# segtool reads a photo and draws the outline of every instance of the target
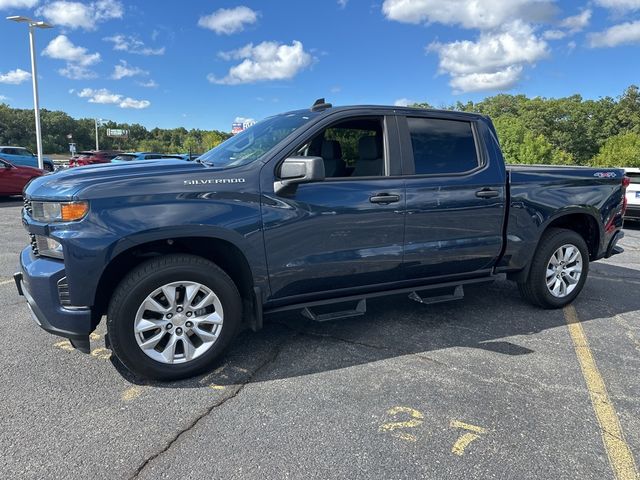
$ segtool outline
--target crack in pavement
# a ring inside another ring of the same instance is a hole
[[[189,425],[178,432],[161,450],[147,458],[134,472],[129,478],[131,480],[138,478],[149,464],[165,453],[185,434],[191,430],[202,420],[219,407],[238,396],[247,385],[266,367],[276,361],[287,342],[293,340],[298,333],[294,331],[294,335],[290,335],[275,347],[272,355],[260,365],[247,377],[246,381],[238,385],[236,389],[229,395],[211,406],[204,412],[193,420]]]

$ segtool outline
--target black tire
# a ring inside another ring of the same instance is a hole
[[[535,305],[547,309],[554,309],[561,308],[572,302],[580,293],[587,279],[589,268],[589,254],[587,245],[583,237],[576,232],[571,230],[556,228],[551,228],[543,234],[533,258],[527,280],[522,283],[518,283],[518,287],[523,298]],[[572,245],[579,249],[582,259],[582,272],[574,290],[564,297],[556,297],[548,290],[546,282],[546,274],[547,266],[554,252],[566,244]]]
[[[224,350],[238,332],[242,317],[242,301],[235,284],[225,272],[213,263],[201,257],[183,254],[170,254],[145,261],[128,273],[115,290],[108,307],[107,329],[112,351],[127,369],[142,377],[163,381],[187,378],[210,370],[214,361]],[[175,364],[162,363],[151,358],[145,354],[137,343],[133,329],[136,312],[141,304],[150,293],[163,285],[181,281],[196,281],[212,290],[221,301],[224,312],[224,322],[216,342],[202,355],[185,363]]]
[[[43,169],[47,172],[53,172],[55,170],[53,166],[47,163],[46,162],[43,166]]]

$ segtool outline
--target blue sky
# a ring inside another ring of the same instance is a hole
[[[640,82],[640,0],[410,0],[182,1],[96,0],[92,1],[0,0],[1,16],[25,15],[55,23],[55,29],[36,31],[41,107],[65,111],[75,117],[98,117],[120,122],[137,122],[146,126],[230,129],[235,117],[260,119],[277,112],[308,106],[322,95],[335,104],[388,104],[423,101],[439,106],[459,101],[476,100],[501,92],[553,97],[579,93],[588,98],[619,95],[626,86]],[[0,56],[0,100],[19,108],[32,108],[28,38],[26,26],[3,20],[0,25],[3,50]]]

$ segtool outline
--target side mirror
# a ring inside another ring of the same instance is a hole
[[[274,189],[276,193],[291,185],[294,185],[325,180],[325,175],[324,160],[320,157],[303,157],[289,157],[283,162],[280,168],[279,181],[274,182]]]

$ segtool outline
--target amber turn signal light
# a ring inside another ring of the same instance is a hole
[[[78,220],[84,217],[88,211],[88,202],[71,202],[69,203],[61,203],[61,217],[62,221],[73,221]]]

